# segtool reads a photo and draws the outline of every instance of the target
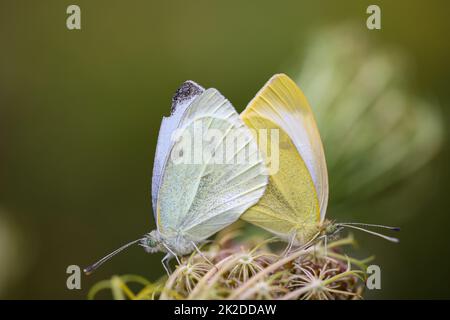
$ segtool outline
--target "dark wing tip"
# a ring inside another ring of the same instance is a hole
[[[177,106],[184,101],[188,100],[196,96],[201,94],[204,90],[205,89],[193,81],[189,80],[187,81],[186,81],[178,88],[173,97],[172,100],[171,114],[173,114],[176,110]]]

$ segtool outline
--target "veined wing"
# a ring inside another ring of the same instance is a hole
[[[250,103],[242,115],[244,120],[249,111],[253,110],[262,118],[268,119],[280,127],[290,138],[308,169],[312,179],[318,196],[321,221],[324,220],[327,208],[329,191],[327,167],[322,143],[314,116],[307,100],[303,93],[293,80],[284,74],[277,74],[272,77],[264,86]]]
[[[216,89],[208,89],[195,99],[188,107],[180,122],[177,140],[170,152],[170,157],[165,165],[157,200],[158,226],[161,233],[167,236],[181,235],[194,241],[203,240],[238,219],[243,212],[257,202],[263,194],[267,184],[266,170],[255,140],[231,104]]]
[[[270,231],[286,239],[295,231],[298,242],[307,242],[318,230],[319,221],[325,216],[328,194],[328,187],[326,166],[320,137],[310,108],[298,87],[286,75],[274,75],[249,104],[241,115],[247,126],[260,132],[265,132],[260,129],[279,130],[279,143],[272,144],[270,134],[266,146],[266,155],[271,155],[271,161],[278,161],[278,171],[270,175],[266,192],[257,204],[244,213],[240,218]],[[279,157],[274,159],[273,146],[279,147]]]

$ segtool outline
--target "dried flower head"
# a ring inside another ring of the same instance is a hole
[[[105,289],[111,289],[114,298],[143,299],[353,299],[362,297],[364,269],[366,261],[348,257],[342,253],[342,247],[356,243],[352,236],[329,243],[326,248],[322,242],[302,248],[294,248],[286,253],[285,248],[275,244],[273,239],[250,238],[236,241],[237,232],[227,230],[219,234],[213,242],[202,247],[200,252],[195,252],[183,259],[171,275],[162,279],[157,283],[151,283],[140,277],[127,276],[117,277],[99,283],[90,290],[89,298],[94,298],[98,291]],[[127,283],[135,281],[144,287],[136,293],[131,290]]]

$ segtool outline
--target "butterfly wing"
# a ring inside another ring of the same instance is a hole
[[[279,158],[278,171],[270,175],[266,192],[257,204],[244,213],[241,218],[254,224],[262,227],[286,239],[294,229],[301,243],[308,239],[317,231],[318,222],[324,219],[328,200],[328,177],[323,149],[319,133],[311,110],[303,94],[294,82],[287,75],[280,74],[272,77],[245,109],[241,117],[248,126],[262,133],[261,129],[278,129],[279,135]],[[271,138],[269,135],[266,154],[274,154]]]
[[[171,115],[168,117],[163,117],[159,132],[154,162],[152,181],[152,204],[155,220],[157,222],[157,211],[156,206],[163,170],[169,156],[169,153],[173,146],[174,142],[172,139],[172,135],[179,126],[182,118],[188,107],[193,101],[197,97],[205,91],[203,87],[192,81],[186,81],[178,89],[174,95],[172,101]]]
[[[238,219],[243,212],[257,202],[264,192],[268,180],[263,160],[259,153],[256,141],[231,104],[216,89],[208,89],[195,98],[186,109],[178,125],[178,136],[171,148],[163,170],[156,202],[158,228],[161,234],[171,237],[182,236],[193,241],[201,241]]]

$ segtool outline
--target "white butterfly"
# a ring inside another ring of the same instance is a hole
[[[216,89],[205,89],[191,81],[187,81],[177,91],[173,97],[171,115],[163,118],[159,134],[154,164],[152,184],[152,203],[157,229],[136,240],[129,243],[111,253],[83,271],[90,273],[114,255],[135,243],[139,243],[149,253],[160,251],[167,253],[162,262],[167,272],[169,258],[187,254],[198,249],[197,245],[215,233],[237,220],[243,212],[256,203],[264,193],[268,180],[264,163],[259,153],[255,139],[243,122],[234,108]],[[200,153],[195,147],[200,144],[203,149]],[[222,162],[224,149],[227,160]]]

